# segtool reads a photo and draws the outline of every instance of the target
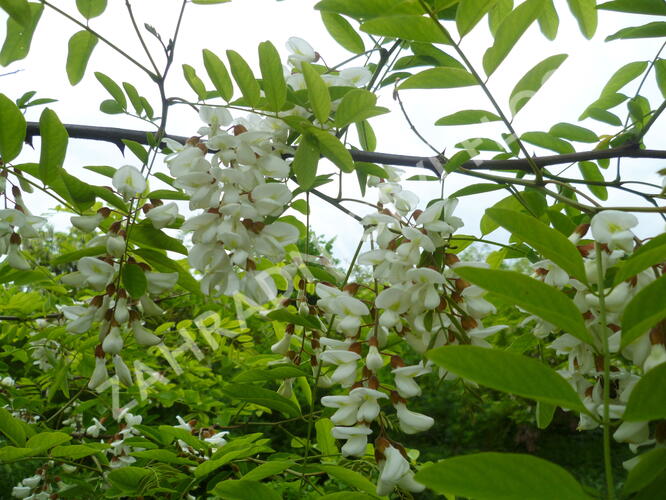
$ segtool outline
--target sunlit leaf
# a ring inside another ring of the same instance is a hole
[[[604,182],[605,180],[596,163],[588,161],[578,162],[579,169],[584,179],[589,182]],[[587,184],[586,186],[595,196],[601,200],[608,200],[608,195],[607,189],[604,185]]]
[[[120,87],[116,82],[106,75],[100,72],[95,72],[95,76],[97,79],[123,110],[127,108],[127,103],[125,95]]]
[[[40,152],[39,171],[42,182],[48,185],[58,176],[63,165],[66,153],[68,141],[68,134],[55,112],[46,107],[41,114],[39,124],[42,143]]]
[[[352,53],[359,54],[365,51],[363,40],[360,36],[347,20],[338,14],[331,12],[321,11],[321,17],[324,25],[329,33],[336,42],[344,48]]]
[[[98,16],[102,14],[106,8],[107,4],[107,0],[76,0],[76,5],[79,12],[87,19],[91,19]]]
[[[620,39],[654,38],[666,36],[666,22],[653,22],[642,26],[632,27],[622,29],[612,35],[608,36],[604,41],[610,41]]]
[[[310,134],[304,134],[296,151],[292,164],[292,168],[299,186],[305,191],[309,190],[312,186],[316,177],[317,167],[320,156],[319,145],[317,139]]]
[[[25,137],[27,127],[25,118],[14,102],[4,95],[0,93],[0,123],[3,123],[0,127],[0,156],[4,163],[9,163],[17,157],[21,151]]]
[[[561,467],[541,458],[529,455],[489,452],[454,457],[423,467],[414,478],[437,492],[480,500],[488,500],[498,498],[498,492],[501,491],[501,498],[508,499],[571,500],[586,500],[590,498],[571,474]]]
[[[206,91],[205,86],[203,82],[198,76],[195,69],[191,66],[187,64],[183,64],[182,67],[184,76],[187,82],[192,89],[196,94],[199,100],[204,100],[206,97]]]
[[[460,0],[460,1],[456,10],[456,23],[458,31],[461,37],[463,37],[473,29],[476,25],[488,12],[492,7],[496,4],[497,0]]]
[[[599,141],[599,138],[596,133],[586,128],[568,123],[561,123],[555,124],[549,131],[549,133],[555,136],[572,141],[588,143],[594,143]]]
[[[460,266],[456,268],[456,273],[465,279],[492,293],[504,302],[517,306],[539,317],[581,340],[590,344],[594,343],[579,311],[571,299],[562,292],[542,282],[517,272],[501,270],[493,270]]]
[[[260,99],[260,87],[255,78],[250,67],[240,54],[232,50],[227,50],[226,52],[230,64],[231,72],[243,96],[251,107],[256,107]]]
[[[542,11],[537,19],[541,30],[545,37],[551,41],[556,38],[559,25],[559,17],[552,0],[544,0],[542,7]]]
[[[479,84],[472,74],[463,69],[448,67],[438,67],[425,70],[410,77],[400,84],[398,89],[424,89],[464,87]]]
[[[269,41],[259,43],[259,58],[263,89],[267,100],[269,104],[269,109],[278,112],[286,102],[287,88],[283,73],[282,65],[279,54],[273,44]]]
[[[654,15],[666,15],[666,3],[662,0],[614,0],[596,6],[598,10],[604,10],[639,14]]]
[[[302,68],[303,74],[308,92],[309,100],[314,114],[318,121],[323,124],[328,120],[331,110],[331,100],[329,91],[324,81],[314,68],[306,62],[302,62]]]
[[[204,49],[202,50],[204,65],[209,77],[222,98],[227,101],[230,101],[233,95],[233,85],[226,67],[219,57],[208,49]]]
[[[464,110],[466,111],[461,111],[439,118],[434,124],[440,126],[457,125],[461,125],[476,124],[492,122],[501,120],[501,118],[493,113],[483,110]]]
[[[4,9],[6,13],[20,25],[25,27],[29,25],[31,21],[31,15],[30,6],[27,0],[0,0],[0,8]]]
[[[570,143],[559,138],[547,132],[533,131],[535,132],[526,132],[521,136],[521,140],[539,147],[551,150],[561,154],[574,153],[575,149]]]
[[[616,71],[602,90],[601,95],[616,93],[626,85],[638,77],[644,72],[648,65],[648,61],[637,61],[626,64]]]
[[[664,307],[664,297],[666,297],[666,275],[663,275],[658,278],[647,285],[638,292],[625,307],[622,317],[622,348],[635,340],[656,324],[666,317],[666,307]]]
[[[498,28],[495,37],[493,46],[486,51],[483,57],[483,66],[485,71],[488,76],[492,75],[497,68],[510,52],[514,46],[528,28],[537,18],[540,13],[541,7],[541,0],[527,0],[506,16]]]
[[[395,15],[391,16],[379,17],[362,23],[360,29],[365,32],[370,34],[421,42],[448,44],[450,43],[450,39],[432,19],[418,15]]]
[[[0,65],[5,66],[15,61],[23,59],[28,55],[33,35],[41,16],[43,9],[43,4],[39,3],[30,3],[30,10],[31,20],[24,26],[10,16],[7,20],[5,40],[0,51]]]
[[[598,19],[596,8],[596,0],[567,0],[570,9],[577,21],[581,32],[587,39],[591,39],[596,31]]]
[[[568,57],[568,54],[559,54],[547,58],[540,62],[531,69],[521,78],[512,91],[509,100],[509,106],[513,115],[517,114],[529,101]]]

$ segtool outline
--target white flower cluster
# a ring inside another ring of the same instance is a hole
[[[35,238],[39,235],[38,231],[45,224],[46,219],[32,215],[21,205],[17,204],[16,208],[10,209],[11,208],[0,209],[0,255],[6,255],[3,262],[16,269],[23,270],[30,270],[31,266],[21,251],[21,244],[23,239]]]
[[[610,413],[611,419],[621,419],[632,390],[643,374],[666,361],[666,322],[662,321],[620,351],[621,320],[625,307],[634,296],[659,276],[657,268],[648,269],[617,285],[598,291],[604,294],[607,328],[611,333],[608,338],[609,350],[619,358],[611,366],[611,392]],[[590,412],[601,417],[603,413],[603,359],[601,355],[601,344],[592,346],[569,334],[565,333],[557,337],[548,347],[568,358],[568,366],[558,371],[573,386]],[[634,235],[631,230],[639,223],[635,216],[619,211],[605,210],[592,217],[591,224],[579,226],[570,238],[577,245],[590,228],[595,241],[602,245],[602,267],[604,272],[634,251]],[[536,277],[553,286],[560,288],[571,286],[575,291],[574,302],[597,339],[604,333],[599,329],[600,303],[599,296],[589,290],[588,286],[574,279],[550,261],[543,261],[536,264]],[[650,437],[648,422],[622,422],[615,431],[614,437],[618,442],[628,442],[635,453],[638,447],[655,443],[655,439]],[[583,256],[588,283],[600,286],[597,270],[597,260],[593,242],[577,246]],[[527,321],[536,321],[534,332],[539,338],[545,338],[555,330],[554,326],[531,316]],[[599,427],[599,420],[583,414],[580,418],[579,429],[584,430]],[[630,364],[639,368],[639,374],[626,368]],[[633,459],[626,465],[631,466],[637,462]]]
[[[286,183],[291,168],[281,155],[290,149],[283,143],[287,129],[280,120],[255,116],[250,119],[238,119],[232,127],[232,115],[224,108],[201,107],[200,117],[209,125],[198,131],[208,137],[205,145],[195,137],[183,146],[170,141],[169,145],[175,152],[166,159],[170,173],[175,179],[175,184],[190,196],[190,210],[202,209],[203,212],[188,219],[181,229],[192,234],[193,245],[189,252],[189,261],[193,268],[202,273],[201,288],[204,293],[215,295],[232,295],[239,291],[261,303],[274,298],[277,292],[274,281],[268,274],[257,270],[257,260],[266,258],[274,262],[284,258],[284,247],[298,241],[299,231],[294,225],[278,220],[292,199],[292,194]],[[209,160],[206,156],[208,149],[215,151]],[[244,273],[242,279],[236,271],[240,269]],[[230,128],[222,131],[221,126]]]

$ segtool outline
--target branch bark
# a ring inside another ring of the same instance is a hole
[[[612,158],[633,158],[666,159],[666,150],[658,150],[640,149],[635,143],[624,146],[602,150],[593,150],[566,154],[535,157],[531,158],[532,165],[542,168],[546,166]],[[353,160],[358,161],[408,167],[423,168],[429,170],[438,176],[442,176],[445,159],[434,156],[429,157],[404,155],[356,150],[350,150]],[[120,139],[128,139],[144,144],[148,144],[146,131],[109,127],[103,127],[73,124],[65,124],[66,128],[70,138],[105,141],[113,143],[124,151],[124,145]],[[471,170],[510,171],[521,171],[532,173],[530,162],[526,159],[492,160],[475,159],[463,163],[460,167]],[[38,122],[28,122],[27,127],[26,140],[30,143],[33,137],[40,135]],[[166,135],[164,136],[184,144],[188,138],[183,136]]]

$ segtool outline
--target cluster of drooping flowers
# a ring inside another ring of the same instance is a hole
[[[67,322],[67,331],[74,334],[81,334],[91,331],[95,323],[99,325],[99,344],[95,350],[95,367],[89,383],[91,389],[97,388],[107,380],[106,355],[110,355],[118,377],[123,384],[132,385],[132,379],[130,371],[120,354],[125,342],[125,332],[131,331],[137,344],[145,346],[157,345],[162,340],[144,326],[143,317],[161,315],[163,311],[152,298],[174,287],[178,279],[178,272],[156,272],[146,263],[135,259],[128,251],[132,248],[128,243],[124,223],[131,224],[132,214],[121,214],[118,218],[110,208],[103,207],[94,214],[71,217],[71,222],[76,228],[89,233],[100,227],[109,227],[105,231],[90,240],[88,246],[92,248],[100,248],[100,256],[84,256],[77,263],[77,271],[63,276],[62,281],[68,285],[99,292],[86,302],[60,308]],[[113,176],[113,185],[117,193],[127,200],[134,201],[141,200],[148,185],[138,168],[128,165],[118,169]],[[178,214],[176,204],[163,205],[160,200],[151,200],[141,207],[149,223],[156,229],[164,228],[173,222]],[[138,296],[133,296],[120,284],[133,279],[145,280],[145,290]],[[109,224],[105,222],[108,217],[113,221]]]
[[[583,256],[588,286],[573,278],[549,260],[535,263],[535,277],[556,288],[570,287],[574,293],[573,298],[587,325],[598,339],[607,334],[609,350],[612,355],[610,371],[610,418],[622,419],[631,392],[642,376],[656,366],[666,362],[666,321],[662,321],[625,347],[621,348],[621,320],[625,307],[635,295],[665,272],[664,264],[651,267],[613,286],[605,278],[599,279],[595,242],[601,245],[601,266],[604,277],[607,270],[638,250],[632,228],[638,224],[636,217],[627,213],[607,209],[595,215],[590,223],[579,226],[570,238]],[[601,353],[601,341],[597,340],[597,345],[591,345],[565,332],[548,345],[557,353],[567,357],[568,363],[559,372],[576,390],[589,411],[598,417],[603,415],[603,380],[604,362]],[[622,422],[612,434],[617,441],[628,443],[635,453],[640,446],[654,444],[665,445],[663,424],[657,424],[652,439],[648,422]],[[543,339],[555,331],[553,325],[531,316],[527,321],[535,321],[534,334]],[[581,413],[579,424],[581,430],[593,429],[599,426],[601,420]],[[599,293],[604,293],[606,332],[599,327],[600,312]],[[630,467],[636,464],[640,457],[636,457],[624,465]],[[590,229],[594,241],[584,239]],[[636,366],[637,370],[626,369],[628,365]]]
[[[331,417],[334,437],[346,441],[341,450],[344,456],[364,456],[373,421],[380,423],[379,436],[375,441],[375,451],[380,473],[377,493],[387,495],[396,485],[411,491],[420,491],[424,487],[415,481],[403,445],[389,439],[383,421],[379,417],[382,399],[390,402],[395,410],[400,429],[408,435],[428,430],[435,423],[431,417],[407,409],[408,400],[421,395],[421,389],[415,378],[431,372],[431,365],[424,361],[408,366],[402,358],[384,351],[389,335],[394,333],[403,339],[419,354],[439,345],[458,342],[488,345],[483,339],[505,326],[485,328],[480,319],[496,310],[483,297],[484,291],[455,276],[455,267],[462,264],[448,249],[455,246],[450,238],[464,223],[453,215],[457,199],[434,200],[425,210],[416,210],[417,196],[401,187],[399,170],[384,166],[388,176],[387,180],[370,179],[369,185],[377,185],[379,192],[378,211],[363,218],[366,235],[373,243],[373,248],[359,256],[359,263],[373,266],[373,276],[382,289],[371,299],[364,299],[357,285],[351,284],[341,289],[323,284],[317,284],[317,305],[343,340],[324,337],[317,339],[322,348],[319,355],[324,371],[320,378],[349,389],[346,395],[323,396],[322,405],[337,409]],[[394,384],[384,383],[381,373],[387,365]]]
[[[292,194],[286,183],[290,169],[282,154],[290,149],[282,141],[287,130],[278,119],[254,117],[233,120],[229,111],[223,108],[201,107],[200,116],[209,125],[199,130],[200,135],[208,137],[205,144],[198,138],[193,138],[184,145],[169,143],[176,152],[165,160],[177,186],[188,194],[190,199],[190,209],[204,211],[187,220],[181,229],[192,234],[192,247],[189,252],[189,261],[192,267],[202,274],[201,285],[203,293],[215,295],[231,295],[239,291],[262,304],[277,294],[273,278],[257,269],[260,257],[275,262],[284,258],[286,246],[295,243],[300,235],[298,229],[290,223],[278,220],[292,199]],[[209,150],[214,151],[210,160],[205,156]],[[238,272],[244,273],[241,280]]]
[[[39,237],[39,230],[46,222],[45,218],[32,215],[26,207],[21,190],[17,184],[11,188],[12,197],[10,198],[5,190],[7,179],[5,170],[0,170],[0,195],[5,199],[5,208],[0,210],[0,256],[5,255],[3,262],[15,269],[22,270],[28,270],[32,267],[21,250],[22,240]],[[13,205],[14,208],[6,208]]]

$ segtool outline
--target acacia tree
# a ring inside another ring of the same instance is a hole
[[[637,239],[635,211],[664,217],[662,185],[634,180],[622,167],[621,158],[666,159],[666,153],[642,142],[666,105],[653,106],[640,92],[651,78],[666,96],[666,64],[659,39],[654,51],[618,69],[582,116],[614,128],[611,135],[561,121],[546,131],[517,132],[514,117],[568,56],[545,57],[519,79],[507,101],[491,93],[488,82],[529,26],[537,22],[546,39],[555,39],[560,12],[551,0],[385,0],[323,0],[316,5],[331,36],[354,57],[329,67],[305,40],[290,38],[286,62],[269,40],[258,45],[259,68],[251,68],[241,54],[228,49],[225,60],[207,48],[175,77],[171,71],[179,29],[168,38],[136,20],[129,0],[125,2],[140,48],[130,56],[94,28],[96,17],[104,14],[107,0],[76,0],[77,12],[50,1],[1,0],[0,6],[9,15],[0,63],[6,66],[26,56],[44,9],[52,9],[73,23],[65,70],[72,86],[80,82],[98,43],[118,51],[157,87],[161,100],[151,103],[119,75],[94,74],[110,97],[99,105],[103,113],[132,115],[154,125],[151,132],[62,124],[55,112],[44,107],[38,123],[26,123],[25,109],[46,104],[31,93],[0,97],[0,185],[5,207],[0,211],[1,295],[3,354],[0,394],[0,463],[25,473],[11,491],[16,498],[158,497],[163,498],[368,498],[418,495],[427,488],[450,498],[616,498],[618,479],[613,477],[611,439],[629,443],[634,452],[621,495],[655,499],[666,483],[666,320],[666,235]],[[487,387],[536,402],[535,423],[547,429],[557,407],[579,416],[580,431],[601,428],[606,491],[589,491],[560,466],[530,455],[480,452],[419,465],[408,435],[430,430],[434,419],[417,411],[422,390],[417,377],[436,388],[442,379]],[[377,91],[389,86],[416,135],[399,93],[413,89],[445,89],[478,86],[488,99],[484,109],[465,109],[435,121],[444,127],[498,121],[507,129],[500,137],[433,145],[434,155],[421,157],[376,152],[373,118],[389,111],[377,104]],[[321,197],[365,228],[347,271],[342,273],[310,248],[310,214],[312,196]],[[87,235],[40,266],[29,249],[46,220],[32,214],[21,195],[41,189],[72,214],[71,225]],[[458,234],[465,222],[454,214],[458,198],[503,189],[509,195],[487,210],[481,225],[485,236],[502,226],[512,236],[485,262],[464,262],[456,255],[476,238]],[[111,186],[85,182],[68,172],[65,154],[69,137],[111,141],[128,148],[136,158],[132,165],[86,168],[111,180]],[[567,1],[584,37],[593,37],[599,9],[664,17],[666,5],[662,0]],[[514,308],[549,359],[495,346],[493,335],[507,326],[482,322],[501,304]],[[403,187],[398,166],[431,170],[421,179],[436,183],[449,174],[469,176],[476,182],[446,198],[423,201]],[[487,17],[494,40],[477,69],[458,42]],[[189,104],[205,123],[191,138],[169,136],[169,108]],[[343,205],[346,176],[353,174],[373,211],[362,217]],[[625,27],[606,40],[665,37],[666,23],[658,19],[640,26]],[[41,135],[39,163],[24,163],[19,156],[26,140]],[[165,90],[166,79],[185,77],[194,94],[169,98]],[[639,206],[605,206],[611,189],[639,198]],[[532,275],[500,269],[503,259],[529,258]],[[144,41],[147,35],[159,40],[166,63],[160,66]],[[356,265],[371,266],[371,279],[351,282]],[[554,173],[559,165],[577,165],[578,174]],[[619,92],[641,77],[633,98]],[[341,187],[337,195],[324,194],[330,182]],[[556,153],[534,157],[531,146]],[[183,0],[177,26],[191,7]],[[219,0],[191,0],[195,4],[225,3]]]

